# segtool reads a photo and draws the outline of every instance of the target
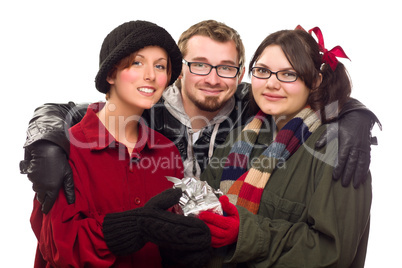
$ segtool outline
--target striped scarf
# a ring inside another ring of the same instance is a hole
[[[250,123],[246,125],[232,147],[222,173],[220,188],[229,198],[232,203],[244,207],[254,214],[257,214],[262,194],[266,184],[275,168],[286,161],[321,124],[320,120],[314,111],[308,105],[285,125],[278,133],[275,139],[259,157],[253,160],[251,169],[247,171],[250,154],[256,141],[264,119],[267,116],[260,110]]]

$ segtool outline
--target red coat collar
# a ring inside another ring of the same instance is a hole
[[[118,142],[109,132],[99,119],[96,113],[102,109],[105,103],[94,103],[89,105],[86,114],[82,120],[81,125],[86,138],[87,146],[92,150],[102,150],[107,147],[116,147]],[[142,118],[139,122],[139,133],[138,140],[135,146],[133,153],[137,152],[137,153],[141,152],[146,145],[150,150],[154,147],[159,144],[160,140],[155,138],[154,131],[147,126]]]

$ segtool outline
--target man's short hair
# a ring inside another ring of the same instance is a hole
[[[237,31],[223,23],[212,20],[204,20],[192,26],[187,30],[182,33],[180,37],[178,42],[178,46],[184,58],[187,54],[187,42],[192,36],[199,35],[208,37],[218,42],[225,42],[233,40],[235,44],[238,55],[239,66],[241,70],[245,63],[245,49],[242,41],[240,36]]]

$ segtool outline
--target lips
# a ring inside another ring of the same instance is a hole
[[[204,94],[209,95],[216,95],[220,94],[223,90],[210,89],[200,88],[200,92],[201,90]]]
[[[285,97],[279,95],[273,94],[263,94],[263,95],[267,100],[272,101],[279,101],[284,99]]]
[[[142,87],[143,88],[138,88],[137,90],[143,93],[147,94],[151,94],[155,92],[155,89]]]

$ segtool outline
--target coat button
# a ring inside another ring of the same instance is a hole
[[[139,197],[136,197],[134,201],[136,202],[134,203],[138,205],[142,202],[141,201]]]

